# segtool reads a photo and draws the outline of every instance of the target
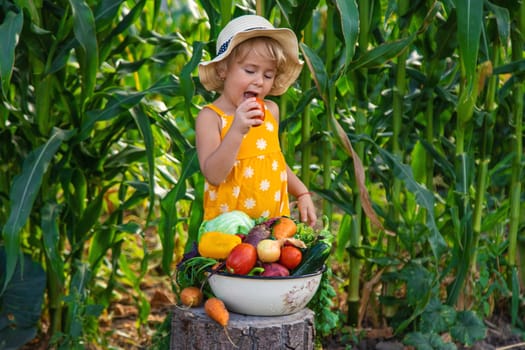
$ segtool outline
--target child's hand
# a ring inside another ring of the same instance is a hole
[[[297,200],[297,206],[299,214],[299,220],[307,224],[312,227],[316,224],[317,218],[314,204],[311,195],[307,193],[307,195],[300,196]]]
[[[246,134],[250,129],[252,127],[260,126],[263,122],[264,116],[264,112],[261,108],[255,97],[252,97],[245,100],[237,107],[234,118],[233,122],[232,127],[238,130],[243,134]]]

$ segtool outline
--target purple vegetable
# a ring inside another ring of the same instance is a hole
[[[246,237],[243,241],[243,243],[248,243],[254,246],[255,247],[257,247],[257,245],[261,240],[269,238],[271,234],[271,230],[269,228],[266,224],[267,223],[262,223],[256,225],[251,229]]]
[[[280,277],[289,276],[290,274],[288,269],[282,265],[278,263],[265,263],[267,264],[263,264],[264,271],[261,275],[261,276],[272,277]]]
[[[182,265],[187,261],[192,258],[199,256],[197,242],[193,242],[192,249],[187,252],[184,254],[182,259],[181,260],[177,265],[177,269],[181,268]]]

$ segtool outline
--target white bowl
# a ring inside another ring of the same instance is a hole
[[[216,273],[211,275],[208,280],[211,288],[215,296],[222,300],[229,311],[241,314],[257,316],[278,316],[292,314],[299,311],[305,307],[315,294],[319,286],[324,268],[315,273],[301,276],[273,277],[251,276],[222,273]]]

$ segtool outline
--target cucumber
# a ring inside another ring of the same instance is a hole
[[[308,274],[316,272],[324,265],[327,259],[330,254],[331,249],[331,245],[323,241],[318,241],[308,248],[307,249],[304,254],[300,265],[292,272],[291,276],[299,276]]]

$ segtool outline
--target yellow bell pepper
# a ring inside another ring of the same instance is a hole
[[[212,258],[217,259],[226,259],[233,248],[242,242],[241,238],[236,235],[222,232],[214,231],[209,231],[202,235],[198,244],[198,250],[200,255],[204,257]]]

